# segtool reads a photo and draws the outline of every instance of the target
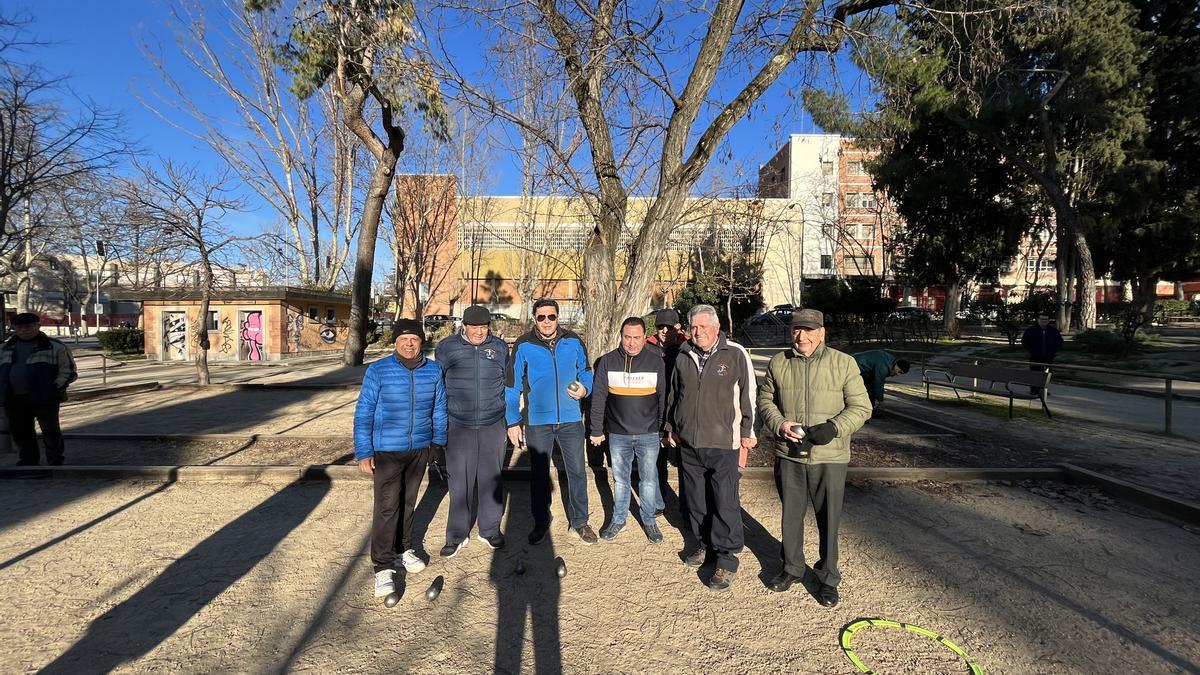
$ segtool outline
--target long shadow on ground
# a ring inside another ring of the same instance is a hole
[[[208,537],[158,575],[151,583],[92,622],[83,636],[70,648],[45,667],[44,673],[106,672],[146,655],[270,554],[277,544],[308,517],[330,491],[329,482],[303,483],[297,480]]]

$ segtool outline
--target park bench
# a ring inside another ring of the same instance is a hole
[[[1052,418],[1046,402],[1046,393],[1051,377],[1049,370],[1029,370],[995,366],[986,366],[967,364],[952,364],[945,366],[924,368],[923,375],[927,400],[930,396],[930,387],[943,387],[952,389],[958,399],[960,390],[994,395],[1009,398],[1009,419],[1013,417],[1014,400],[1039,400],[1048,418]],[[1039,393],[1014,390],[1013,385],[1031,388]]]

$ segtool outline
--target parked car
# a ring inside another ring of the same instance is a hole
[[[503,313],[497,312],[491,312],[491,321],[517,321],[517,319],[509,315]]]
[[[425,315],[424,320],[425,326],[427,330],[435,330],[447,324],[451,324],[456,330],[461,324],[461,317],[457,317],[452,315],[435,314],[433,315]]]
[[[909,306],[907,307],[898,307],[888,315],[888,320],[892,322],[928,322],[932,319],[929,311],[919,307]]]

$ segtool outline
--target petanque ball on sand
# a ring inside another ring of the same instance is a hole
[[[518,561],[516,565],[514,570],[517,575],[522,575],[525,573],[526,569],[523,561]]]
[[[443,589],[444,585],[444,577],[440,575],[434,579],[434,580],[427,590],[425,595],[428,601],[434,601]]]
[[[394,607],[399,601],[401,596],[398,592],[394,592],[385,597],[384,603],[385,607],[390,608]]]
[[[564,578],[567,574],[567,567],[565,562],[561,556],[555,558],[556,568],[556,573],[559,578]]]

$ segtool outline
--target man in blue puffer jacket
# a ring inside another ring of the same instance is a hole
[[[384,597],[394,592],[394,571],[401,566],[410,574],[423,570],[426,564],[417,554],[410,540],[415,505],[431,448],[445,445],[447,437],[447,406],[441,367],[435,362],[425,359],[421,351],[425,338],[420,322],[401,318],[394,323],[395,353],[371,364],[366,372],[356,407],[354,421],[355,456],[361,471],[373,475],[374,497],[371,539],[371,556],[375,574],[375,596]]]
[[[580,401],[589,394],[593,384],[593,375],[582,340],[575,333],[558,327],[558,304],[552,299],[541,299],[534,304],[535,328],[514,343],[506,377],[506,417],[509,439],[517,449],[528,441],[531,472],[531,508],[535,526],[529,537],[530,544],[539,544],[544,540],[549,527],[551,498],[550,479],[551,457],[556,441],[566,464],[568,494],[567,513],[570,529],[586,544],[595,544],[598,538],[588,523],[588,502],[585,466],[585,434]],[[524,410],[520,405],[523,396],[525,400]]]
[[[506,545],[500,529],[504,498],[501,475],[505,451],[505,416],[504,377],[508,362],[508,345],[501,339],[489,333],[490,313],[484,306],[470,306],[463,313],[463,330],[440,341],[435,349],[435,358],[444,371],[449,419],[448,443],[446,453],[450,505],[445,544],[440,552],[443,557],[452,557],[468,542],[471,528],[477,518],[479,538],[494,550]]]

